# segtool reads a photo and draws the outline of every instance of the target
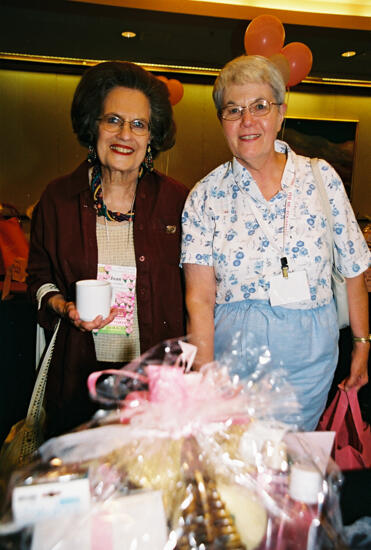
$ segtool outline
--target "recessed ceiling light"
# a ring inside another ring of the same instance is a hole
[[[342,57],[352,57],[356,55],[358,53],[355,51],[346,51],[341,54]]]
[[[131,31],[125,31],[121,33],[121,36],[125,38],[132,38],[136,37],[136,33]]]

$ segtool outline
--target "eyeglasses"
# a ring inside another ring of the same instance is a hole
[[[270,102],[264,99],[257,99],[248,106],[232,105],[228,105],[222,108],[219,112],[220,117],[225,120],[233,121],[242,118],[242,117],[247,109],[253,117],[260,117],[269,114],[272,105],[283,105],[280,103]]]
[[[118,132],[124,127],[125,123],[128,123],[132,132],[137,135],[144,135],[148,133],[150,129],[150,124],[146,120],[140,119],[136,119],[129,121],[123,119],[117,115],[108,114],[96,119],[101,122],[101,127],[105,130],[109,132]]]

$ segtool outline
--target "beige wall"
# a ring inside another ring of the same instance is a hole
[[[29,205],[37,201],[44,187],[52,178],[71,171],[87,153],[78,144],[71,127],[69,111],[74,90],[79,80],[79,76],[0,70],[0,201],[13,203],[23,213]],[[211,97],[211,85],[185,84],[184,98],[174,107],[177,129],[177,143],[173,149],[159,156],[156,162],[157,168],[180,180],[190,187],[198,180],[219,164],[230,157],[216,117]],[[338,95],[328,94],[325,87],[318,87],[318,93],[290,92],[288,99],[288,116],[359,120],[352,195],[353,208],[358,216],[371,215],[371,194],[370,190],[371,156],[369,152],[371,120],[371,98],[352,95],[340,95],[341,87]]]
[[[84,151],[78,144],[72,132],[69,111],[72,96],[78,80],[77,76],[72,76],[14,71],[0,71],[0,125],[1,129],[0,148],[0,201],[9,202],[17,206],[22,213],[28,206],[38,200],[41,192],[49,180],[72,169],[84,155]]]

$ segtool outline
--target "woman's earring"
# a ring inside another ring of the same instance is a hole
[[[95,146],[90,145],[89,144],[88,150],[88,154],[87,159],[88,163],[92,165],[96,163],[97,157],[96,151],[94,147]]]
[[[148,144],[145,157],[143,163],[147,171],[151,172],[153,169],[153,159],[152,155],[151,148],[150,144]]]

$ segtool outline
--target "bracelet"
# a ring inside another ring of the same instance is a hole
[[[353,337],[353,340],[354,342],[369,343],[371,342],[371,334],[370,334],[366,337]]]

